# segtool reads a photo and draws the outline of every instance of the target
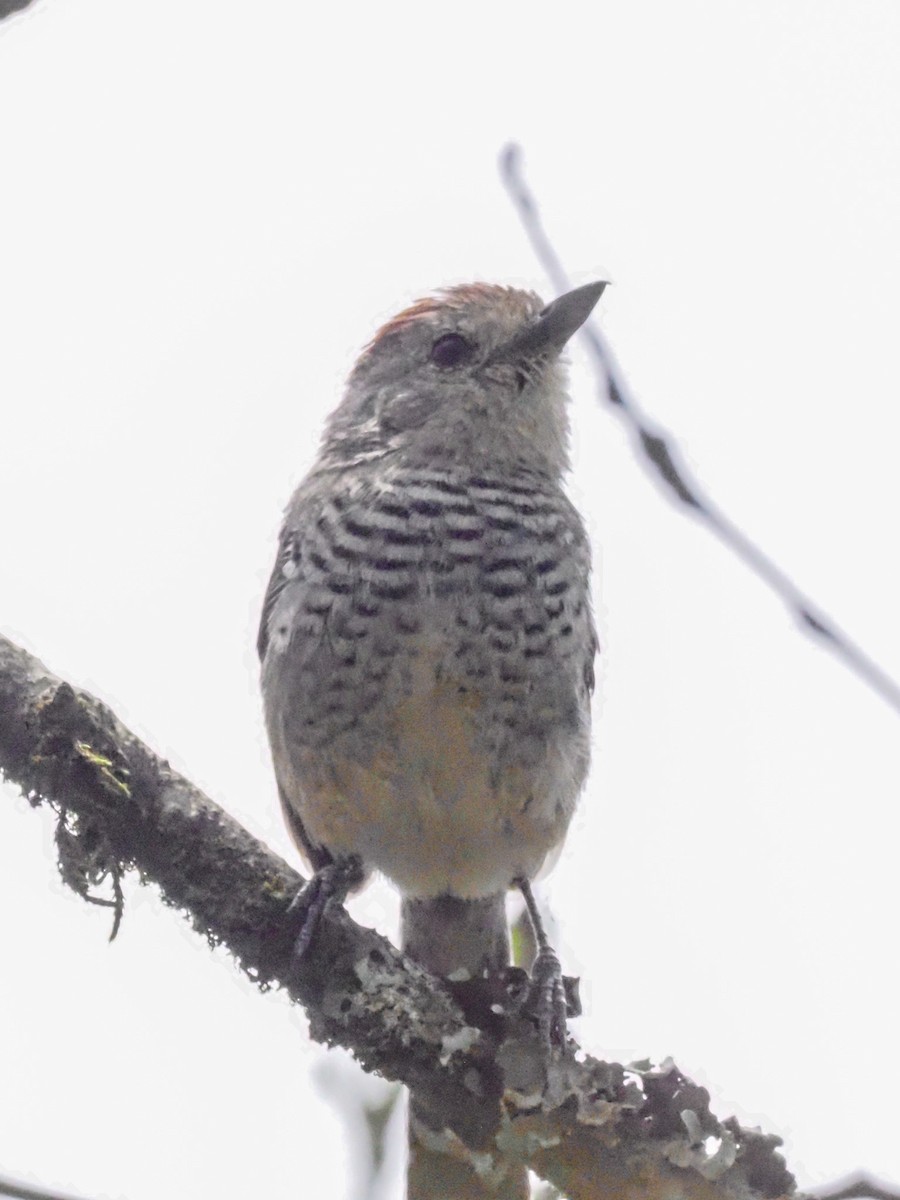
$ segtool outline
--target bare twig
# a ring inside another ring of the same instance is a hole
[[[7,1197],[11,1200],[77,1200],[72,1194],[60,1192],[41,1186],[27,1184],[21,1180],[17,1180],[4,1176],[0,1176],[0,1197]]]
[[[0,0],[0,21],[14,13],[22,10],[31,4],[33,0]]]
[[[714,1117],[707,1092],[683,1077],[670,1062],[653,1071],[562,1055],[549,1061],[532,1026],[504,1009],[507,981],[477,981],[476,991],[451,991],[378,935],[355,924],[342,909],[329,909],[306,956],[297,963],[285,915],[301,877],[139,740],[97,699],[57,679],[34,657],[0,636],[0,768],[36,805],[48,805],[57,815],[67,880],[80,892],[128,867],[158,886],[166,902],[183,911],[210,943],[226,945],[246,973],[261,987],[280,986],[307,1009],[313,1038],[350,1049],[365,1068],[412,1086],[445,1151],[488,1172],[502,1171],[506,1162],[524,1163],[572,1200],[638,1200],[677,1195],[685,1200],[769,1200],[794,1194],[794,1182],[777,1150],[778,1139]]]
[[[671,495],[705,522],[710,531],[783,601],[803,629],[826,645],[850,670],[872,688],[886,702],[900,713],[900,686],[792,581],[745,533],[723,514],[690,474],[672,437],[643,414],[608,344],[594,322],[582,327],[603,393],[634,436],[640,454]],[[521,148],[513,143],[504,148],[500,158],[501,176],[537,256],[557,292],[563,293],[571,286],[561,262],[543,226],[536,201],[523,176]]]
[[[891,1185],[861,1171],[851,1174],[813,1193],[815,1200],[900,1200],[900,1187]]]

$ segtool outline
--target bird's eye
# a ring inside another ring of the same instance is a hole
[[[474,346],[464,337],[457,333],[447,333],[438,338],[431,347],[430,361],[440,368],[453,368],[461,365],[469,360],[474,352]]]

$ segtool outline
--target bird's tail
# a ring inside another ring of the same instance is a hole
[[[447,976],[466,971],[471,977],[500,970],[509,964],[509,939],[504,892],[486,898],[470,900],[449,896],[420,899],[404,898],[402,906],[402,942],[404,951],[434,974]],[[433,1118],[429,1121],[417,1106],[414,1093],[410,1098],[409,1135],[409,1164],[407,1176],[407,1200],[525,1200],[530,1195],[526,1168],[512,1167],[502,1180],[480,1176],[467,1162],[455,1159],[433,1147],[440,1140],[440,1131],[431,1131]]]

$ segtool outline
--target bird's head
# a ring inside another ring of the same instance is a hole
[[[557,474],[567,465],[566,376],[560,357],[567,342],[588,317],[606,285],[594,282],[567,293],[546,306],[533,292],[479,283],[449,288],[410,306],[385,324],[361,354],[351,374],[344,398],[329,420],[323,444],[323,457],[335,463],[358,462],[398,452],[405,458],[423,462],[510,459]]]

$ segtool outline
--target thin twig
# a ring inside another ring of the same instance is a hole
[[[0,21],[29,6],[33,0],[0,0]],[[0,1195],[4,1194],[0,1191]]]
[[[21,1180],[17,1180],[4,1176],[0,1176],[0,1197],[6,1197],[12,1200],[76,1200],[73,1194],[60,1192],[41,1186],[30,1185]]]
[[[653,423],[643,414],[608,344],[596,325],[590,322],[582,328],[601,384],[601,391],[635,437],[641,455],[673,496],[706,523],[711,532],[783,601],[802,628],[825,644],[851,671],[871,687],[888,704],[900,713],[900,685],[828,616],[747,535],[726,516],[704,492],[684,464],[677,445],[668,433]],[[537,257],[558,293],[566,292],[571,285],[560,259],[543,226],[535,197],[524,179],[521,148],[511,143],[501,152],[500,167],[502,179]]]
[[[855,1172],[817,1190],[812,1195],[818,1200],[900,1200],[900,1188],[879,1180],[863,1171]]]

